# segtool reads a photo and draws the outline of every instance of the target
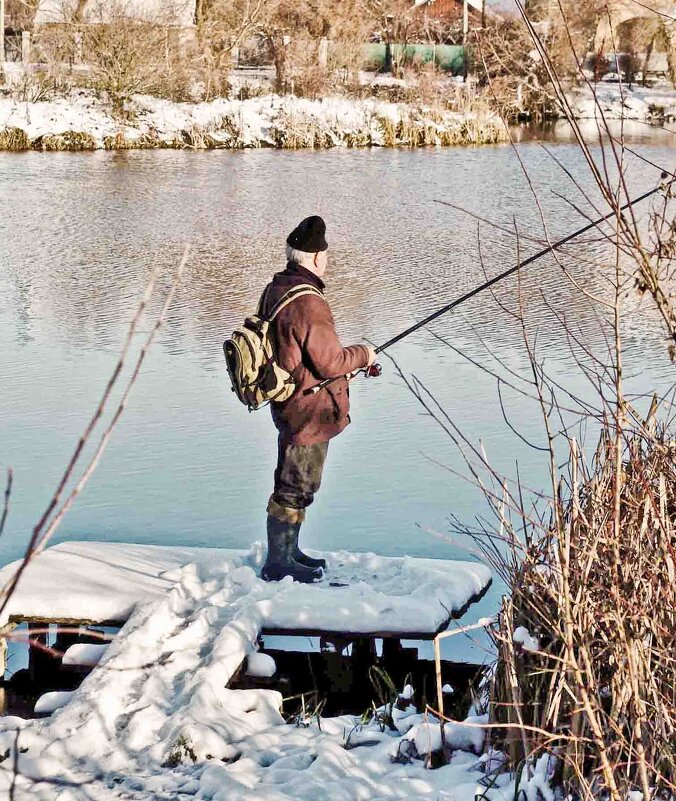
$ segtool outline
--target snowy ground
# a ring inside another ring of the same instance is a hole
[[[426,769],[422,755],[441,744],[441,727],[432,719],[425,719],[411,704],[393,712],[396,729],[382,729],[376,722],[360,729],[352,716],[286,725],[278,712],[282,696],[270,690],[229,690],[225,685],[253,648],[264,619],[264,607],[289,588],[261,581],[245,557],[217,561],[206,559],[162,575],[173,586],[138,605],[95,669],[72,696],[45,699],[46,709],[67,702],[49,718],[29,721],[13,718],[0,718],[0,785],[0,796],[16,781],[16,801],[98,801],[103,799],[249,801],[285,801],[302,798],[335,801],[412,798],[463,801],[473,800],[477,783],[500,764],[500,754],[482,755],[484,718],[475,709],[465,724],[448,724],[443,734],[452,754],[449,764],[436,770]],[[508,798],[510,777],[501,776],[490,798]],[[261,668],[254,657],[251,667],[255,671]],[[358,573],[356,562],[348,567]]]
[[[132,144],[144,141],[180,146],[203,146],[207,137],[210,145],[230,148],[276,146],[291,136],[301,139],[315,135],[317,141],[339,145],[381,145],[386,143],[386,128],[390,123],[395,126],[402,121],[424,126],[427,131],[437,126],[439,133],[458,130],[476,115],[445,112],[441,115],[395,103],[371,100],[353,100],[337,97],[314,100],[272,94],[243,100],[218,99],[207,103],[176,103],[146,96],[135,96],[127,109],[127,117],[123,120],[114,118],[110,106],[90,93],[82,91],[63,98],[33,103],[19,102],[8,97],[0,98],[0,129],[17,128],[25,131],[31,141],[48,134],[62,134],[68,131],[83,132],[92,135],[96,148],[111,147],[113,138]],[[505,137],[498,119],[487,117],[485,125],[495,126],[496,138]]]
[[[581,119],[594,119],[601,116],[601,111],[608,120],[626,119],[650,122],[671,122],[676,120],[676,91],[670,84],[664,83],[651,88],[645,88],[635,85],[630,89],[626,84],[601,82],[595,85],[596,103],[591,89],[587,86],[569,90],[567,96],[575,116]]]

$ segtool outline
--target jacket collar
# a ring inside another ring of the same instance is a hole
[[[285,272],[291,275],[298,275],[302,277],[304,281],[314,286],[323,291],[325,288],[325,283],[316,275],[312,272],[296,262],[290,261],[287,265]]]

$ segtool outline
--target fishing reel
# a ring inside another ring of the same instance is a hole
[[[379,363],[375,363],[367,367],[358,369],[351,373],[345,375],[344,377],[349,382],[355,379],[358,375],[362,374],[366,377],[378,377],[382,375],[383,369]],[[336,378],[330,378],[322,381],[313,387],[304,390],[304,395],[313,395],[336,380]]]

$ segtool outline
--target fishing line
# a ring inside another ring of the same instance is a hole
[[[647,199],[662,189],[662,183],[651,190],[628,202],[619,208],[611,211],[606,215],[588,224],[495,276],[477,287],[442,307],[417,323],[375,348],[375,354],[382,353],[408,336],[464,303],[489,288],[546,255],[554,251],[584,233],[600,225],[619,213]],[[348,376],[337,376],[325,379],[313,387],[306,389],[304,394],[315,394],[335,381]],[[372,365],[357,372],[364,372],[368,376],[379,376],[382,372],[380,365]],[[661,176],[663,180],[669,178],[669,173],[665,172]]]

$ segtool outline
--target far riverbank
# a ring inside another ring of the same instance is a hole
[[[0,150],[119,150],[165,148],[176,149],[308,148],[494,144],[508,141],[507,131],[498,116],[488,111],[460,113],[420,106],[372,100],[351,100],[337,97],[314,100],[273,94],[242,100],[219,99],[206,103],[177,103],[141,95],[134,96],[121,113],[114,113],[112,106],[89,92],[78,92],[64,98],[32,103],[0,97]]]

